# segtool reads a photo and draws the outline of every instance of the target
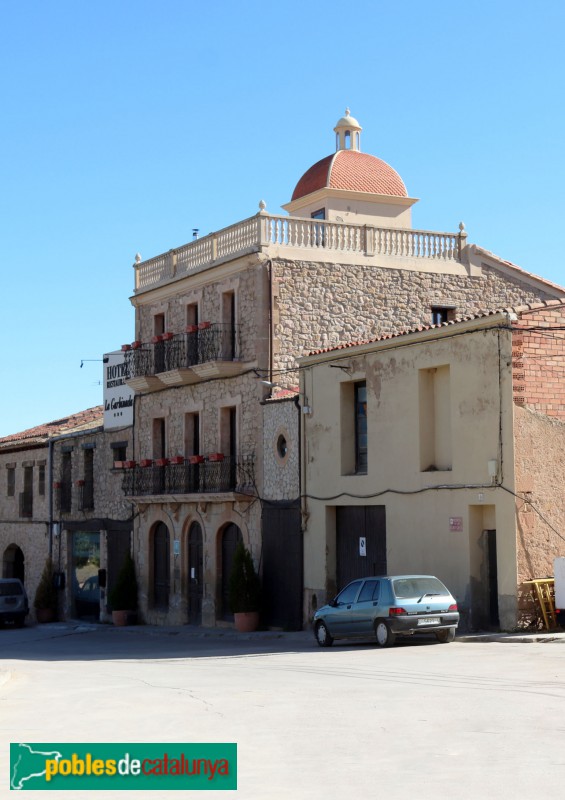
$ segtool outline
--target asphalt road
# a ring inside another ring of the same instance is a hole
[[[450,800],[561,797],[565,780],[565,651],[564,642],[526,643],[407,642],[385,651],[370,644],[342,644],[322,651],[308,634],[234,636],[227,633],[197,633],[193,630],[54,625],[0,631],[0,798],[9,797],[9,742],[238,742],[238,791],[207,791],[203,797],[309,800],[385,797],[394,800]],[[144,792],[146,798],[176,798],[179,792]],[[74,792],[72,797],[107,798],[108,792]],[[49,798],[69,798],[69,792],[50,791]]]

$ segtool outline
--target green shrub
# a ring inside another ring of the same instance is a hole
[[[261,590],[260,580],[255,570],[251,554],[241,540],[236,547],[229,582],[229,605],[232,613],[260,611]]]
[[[54,569],[52,559],[49,557],[46,561],[40,580],[35,593],[34,606],[37,609],[52,609],[56,614],[58,605],[57,591],[54,584]]]
[[[138,602],[138,585],[135,570],[135,564],[129,552],[118,574],[116,584],[109,593],[108,599],[112,610],[126,610],[133,611],[137,610]]]

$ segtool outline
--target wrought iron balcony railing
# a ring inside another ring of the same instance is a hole
[[[61,481],[58,493],[58,510],[63,513],[71,511],[72,505],[72,485],[71,481]]]
[[[125,360],[128,377],[132,378],[155,375],[177,369],[187,369],[194,365],[217,361],[231,361],[240,359],[239,333],[236,325],[218,323],[211,323],[205,327],[198,326],[198,330],[173,335],[165,334],[155,342],[144,343],[139,347],[125,351]]]
[[[221,461],[205,461],[195,464],[185,462],[181,464],[169,463],[163,466],[153,465],[145,467],[137,466],[125,471],[122,486],[125,496],[138,496],[172,494],[193,494],[235,492],[245,494],[254,494],[254,455],[226,457]]]

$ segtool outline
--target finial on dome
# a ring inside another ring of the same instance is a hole
[[[336,136],[336,151],[341,150],[351,150],[360,151],[360,133],[362,129],[357,120],[351,116],[349,106],[345,110],[345,115],[339,119],[334,129]]]

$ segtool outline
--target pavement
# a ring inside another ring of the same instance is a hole
[[[42,631],[47,638],[50,633],[58,634],[62,632],[75,633],[86,633],[103,628],[117,635],[135,634],[139,636],[158,637],[174,637],[179,639],[209,639],[239,642],[252,641],[259,642],[272,640],[308,644],[314,641],[312,630],[293,631],[291,632],[274,629],[257,631],[252,633],[241,633],[230,627],[203,627],[187,625],[177,626],[168,626],[142,625],[115,627],[111,624],[91,623],[75,620],[30,626]],[[565,631],[561,629],[551,631],[494,632],[490,631],[462,632],[456,636],[455,642],[476,643],[492,642],[499,643],[536,643],[565,642]]]

